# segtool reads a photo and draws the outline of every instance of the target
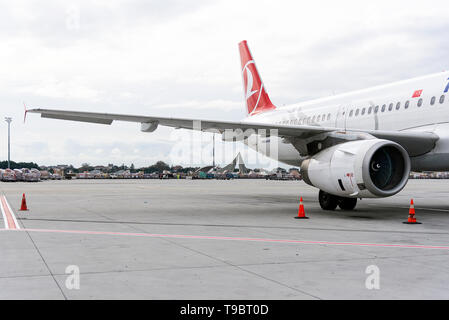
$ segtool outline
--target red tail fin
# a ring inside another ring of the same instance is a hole
[[[252,115],[272,110],[276,108],[272,103],[266,91],[263,83],[258,72],[254,61],[248,47],[246,40],[239,43],[239,48],[241,60],[243,82],[244,84],[245,96],[247,107],[247,111],[248,115]]]

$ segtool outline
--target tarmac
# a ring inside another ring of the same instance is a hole
[[[354,211],[322,211],[317,200],[318,190],[298,181],[234,180],[227,181],[205,180],[74,180],[31,183],[0,183],[0,191],[10,208],[10,213],[5,212],[0,223],[0,278],[0,299],[449,299],[449,180],[411,180],[403,191],[394,197],[382,199],[362,199]],[[423,224],[412,225],[402,224],[407,220],[410,198],[414,199],[417,220]],[[303,199],[307,220],[293,219],[297,215],[300,195]],[[19,211],[23,192],[25,193],[29,211]],[[12,217],[18,222],[14,227]]]

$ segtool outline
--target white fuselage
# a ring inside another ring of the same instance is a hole
[[[449,170],[449,72],[440,73],[390,84],[295,104],[279,108],[275,110],[248,117],[245,121],[267,123],[291,125],[309,125],[347,129],[383,130],[400,131],[424,131],[433,132],[440,137],[434,149],[426,154],[411,158],[412,170],[419,171],[425,170],[432,171],[438,171]],[[298,152],[291,143],[286,143],[279,139],[278,152],[278,160],[291,165],[299,165],[305,157]]]

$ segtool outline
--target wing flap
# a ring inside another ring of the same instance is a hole
[[[395,142],[401,145],[408,152],[410,156],[418,156],[426,153],[430,151],[434,148],[436,143],[439,139],[439,136],[432,132],[403,131],[382,131],[368,130],[364,131],[372,135],[377,138],[382,139],[390,140]]]
[[[64,116],[52,114],[42,113],[41,116],[43,118],[47,118],[63,120],[69,120],[83,122],[93,123],[110,125],[113,121],[114,120],[106,119],[94,118],[78,116],[74,116],[66,115]]]

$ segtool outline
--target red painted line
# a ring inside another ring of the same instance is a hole
[[[18,229],[18,225],[17,227],[14,217],[13,219],[13,214],[9,208],[5,196],[1,196],[0,198],[1,204],[2,209],[6,218],[7,225],[5,222],[5,228],[13,230]]]
[[[305,244],[330,245],[357,246],[372,247],[406,248],[425,249],[434,249],[449,250],[449,246],[421,245],[392,244],[372,243],[339,242],[327,241],[315,241],[303,240],[281,239],[257,238],[228,237],[222,236],[203,236],[187,235],[165,234],[137,233],[112,232],[104,231],[65,230],[39,229],[18,229],[17,231],[37,232],[48,233],[76,234],[97,235],[129,236],[139,237],[162,238],[200,239],[207,240],[224,240],[241,241],[282,243]]]

